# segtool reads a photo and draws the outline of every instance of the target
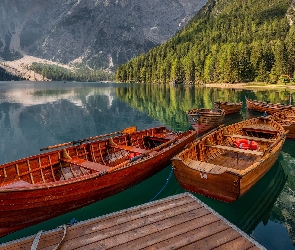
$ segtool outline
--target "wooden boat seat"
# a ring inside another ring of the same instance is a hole
[[[214,174],[221,174],[227,171],[227,168],[222,166],[217,165],[205,162],[197,161],[191,159],[187,159],[185,162],[189,167],[197,170],[202,172]]]
[[[235,134],[229,135],[225,134],[224,136],[226,136],[234,138],[238,138],[242,139],[251,140],[263,142],[272,142],[276,141],[274,139],[270,139],[257,137],[250,136],[246,136]]]
[[[165,141],[172,140],[176,138],[176,135],[174,134],[155,134],[152,136],[147,137],[152,140],[161,140]]]
[[[70,159],[66,158],[61,158],[61,161],[72,164],[77,165],[86,169],[101,172],[107,171],[109,168],[109,166],[94,162],[88,161],[87,160],[76,157]]]
[[[251,154],[261,156],[263,155],[263,152],[250,150],[242,149],[228,146],[220,145],[206,145],[206,146],[220,149],[225,150],[232,151],[238,153]]]
[[[136,147],[124,145],[116,145],[112,147],[116,148],[132,152],[136,153],[140,153],[143,154],[149,152],[149,150],[144,149]]]
[[[272,134],[277,134],[278,132],[277,130],[272,127],[268,126],[264,126],[255,124],[253,125],[244,126],[242,129],[245,131],[252,132],[256,132],[256,133],[258,132]]]

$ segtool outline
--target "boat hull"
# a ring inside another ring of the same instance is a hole
[[[176,159],[173,159],[173,164],[174,174],[178,182],[183,188],[192,192],[196,193],[226,202],[231,202],[235,200],[239,197],[240,190],[239,186],[240,184],[239,177],[229,173],[225,173],[217,175],[194,169],[190,168],[180,160]]]
[[[290,105],[288,106],[280,104],[275,104],[263,102],[252,100],[246,98],[246,105],[248,110],[252,110],[263,113],[265,112],[269,115],[280,111],[287,110],[291,110],[295,109],[295,107]]]
[[[191,126],[197,133],[199,135],[203,134],[217,127],[222,124],[223,120],[224,120],[225,114],[224,110],[219,110],[201,109],[197,109],[195,110],[191,110],[187,112],[188,119],[191,125]]]
[[[250,150],[233,147],[228,144],[234,140],[228,135],[222,136],[225,132],[219,129],[206,135],[205,137],[195,140],[190,147],[186,149],[172,159],[174,174],[178,182],[184,189],[225,202],[233,202],[246,193],[269,171],[276,161],[281,151],[286,136],[283,132],[283,128],[277,122],[271,122],[276,124],[277,132],[280,130],[281,135],[276,138],[271,139],[267,139],[259,137],[252,137],[259,141],[261,149],[257,150]],[[250,121],[237,123],[240,125],[234,125],[226,127],[227,131],[234,133],[234,128],[238,131],[243,127],[248,129],[257,127],[256,133],[266,134],[266,132],[274,135],[274,132],[268,128],[261,130],[263,123],[256,126]],[[235,135],[236,137],[240,138],[244,135]],[[246,136],[250,141],[250,136]]]
[[[295,110],[293,109],[289,110],[285,110],[272,114],[271,117],[272,118],[283,126],[286,131],[288,131],[286,138],[291,139],[295,139]]]
[[[233,202],[246,193],[269,171],[276,161],[281,150],[283,143],[281,143],[280,148],[274,153],[266,159],[260,163],[256,165],[254,169],[250,172],[245,175],[240,176],[235,173],[225,172],[221,174],[213,174],[206,172],[190,168],[181,161],[173,158],[173,163],[174,173],[176,178],[178,182],[184,189],[210,197],[225,202]]]
[[[214,102],[214,106],[217,110],[217,108],[225,110],[225,115],[236,113],[239,113],[241,111],[243,104],[242,102],[238,103],[219,102]]]
[[[196,135],[196,131],[189,131],[185,136],[171,143],[158,154],[152,154],[130,163],[123,167],[107,173],[98,172],[85,176],[80,176],[76,178],[56,182],[41,184],[36,184],[31,186],[20,186],[17,188],[0,188],[0,237],[10,233],[77,209],[93,203],[118,193],[135,185],[157,173],[164,168],[171,162],[171,158],[181,151],[186,145],[195,139]],[[37,159],[39,155],[33,157]],[[50,153],[53,155],[55,151]]]

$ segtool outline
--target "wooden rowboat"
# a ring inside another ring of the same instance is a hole
[[[221,129],[219,128],[196,140],[186,149],[172,159],[175,177],[182,187],[188,190],[226,202],[230,202],[234,201],[247,192],[273,165],[277,159],[283,145],[286,136],[284,128],[278,123],[272,119],[263,117],[259,117],[239,122],[228,126]]]
[[[241,111],[243,104],[243,102],[233,103],[227,102],[223,102],[218,101],[214,102],[214,107],[217,109],[221,109],[225,110],[225,113],[226,115],[235,113],[239,113]]]
[[[291,110],[295,109],[295,107],[291,105],[284,105],[279,103],[275,104],[267,102],[257,101],[258,100],[253,100],[246,98],[246,102],[247,108],[248,110],[252,110],[264,113],[271,114],[272,114],[279,111],[286,110]]]
[[[210,109],[200,108],[198,109],[193,109],[186,111],[187,116],[190,123],[193,129],[196,130],[198,135],[203,134],[217,127],[222,123],[225,116],[225,111],[221,109]]]
[[[140,131],[136,131],[136,127],[132,127],[122,131],[48,147],[40,150],[64,147],[1,165],[0,166],[0,237],[4,235],[76,209],[113,195],[139,183],[160,171],[170,163],[170,159],[182,150],[187,144],[195,139],[197,133],[192,130],[185,132],[174,132],[164,127],[158,127]]]
[[[289,131],[286,137],[286,138],[291,139],[295,139],[295,110],[293,109],[289,110],[284,110],[274,113],[270,116],[268,117],[272,118],[283,126],[284,129]]]

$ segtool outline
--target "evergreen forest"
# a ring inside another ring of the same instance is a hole
[[[190,83],[195,84],[224,82],[225,83],[250,82],[285,83],[295,84],[295,24],[291,21],[295,19],[295,3],[291,0],[244,0],[240,1],[230,0],[209,0],[197,15],[188,23],[184,29],[175,34],[170,40],[146,53],[134,58],[128,62],[119,66],[116,72],[116,80],[120,82],[161,83]]]
[[[40,74],[45,78],[55,81],[81,81],[85,82],[108,81],[113,79],[113,74],[102,70],[93,70],[85,68],[82,68],[73,70],[62,67],[61,66],[53,65],[38,63],[32,63],[32,64],[29,69],[35,71],[35,72]]]

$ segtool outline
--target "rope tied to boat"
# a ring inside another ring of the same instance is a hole
[[[173,168],[172,168],[168,177],[165,184],[162,188],[149,202],[153,201],[164,189],[168,184],[170,179],[171,179],[173,172]]]

